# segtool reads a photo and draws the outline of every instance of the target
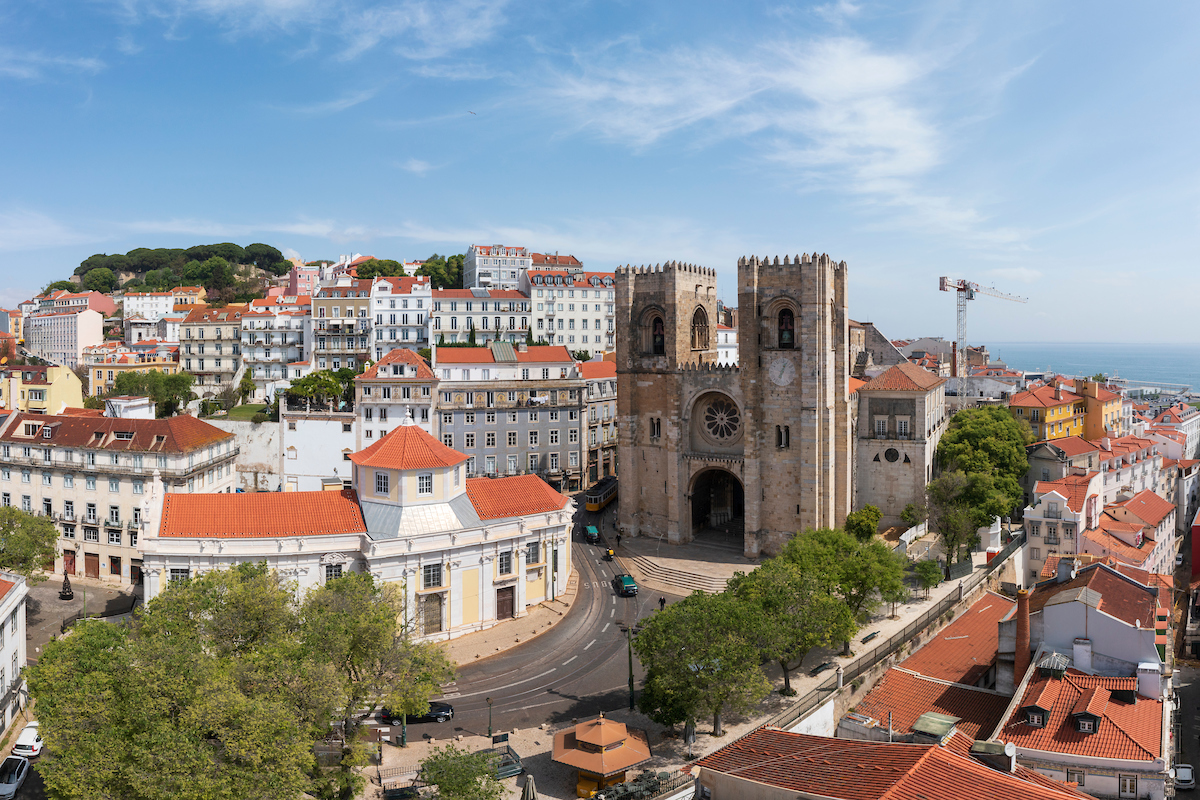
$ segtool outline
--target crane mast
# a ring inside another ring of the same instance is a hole
[[[967,304],[979,294],[985,295],[1014,302],[1024,303],[1028,302],[1027,298],[1002,292],[992,287],[984,287],[977,283],[962,279],[940,277],[939,291],[956,292],[957,318],[956,344],[952,368],[955,379],[955,391],[957,396],[962,396],[966,374],[966,318]]]

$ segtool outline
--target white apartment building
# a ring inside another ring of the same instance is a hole
[[[1081,542],[1085,532],[1096,528],[1101,514],[1101,497],[1103,489],[1101,473],[1072,467],[1067,475],[1055,480],[1038,481],[1035,485],[1031,502],[1024,510],[1023,524],[1027,535],[1026,558],[1032,581],[1036,582],[1048,558],[1052,556],[1073,555],[1084,551]]]
[[[1162,475],[1163,467],[1163,445],[1147,438],[1130,435],[1116,438],[1106,437],[1090,442],[1101,449],[1097,455],[1098,467],[1103,476],[1103,490],[1102,505],[1107,506],[1116,501],[1120,493],[1134,494],[1145,489],[1163,495],[1167,494]]]
[[[241,316],[241,355],[246,372],[255,383],[254,398],[270,403],[277,392],[290,386],[292,365],[304,360],[305,333],[309,328],[309,308],[296,306],[290,310],[271,310],[280,306],[260,310],[252,308]]]
[[[159,419],[36,415],[12,414],[0,429],[0,503],[52,518],[60,532],[59,552],[54,571],[134,585],[141,581],[141,557],[137,544],[151,511],[152,488],[161,493],[212,493],[233,491],[233,465],[238,452],[233,435],[188,415]]]
[[[473,331],[476,344],[498,341],[513,343],[526,341],[530,324],[529,297],[519,291],[475,288],[471,289],[433,289],[429,339],[434,344],[441,342],[448,344],[469,342]]]
[[[374,331],[372,340],[376,360],[382,359],[388,352],[396,348],[420,349],[429,346],[429,315],[433,305],[432,299],[433,289],[428,277],[381,277],[375,279],[370,290],[370,307],[373,318]]]
[[[433,411],[438,380],[424,359],[410,349],[397,348],[385,354],[379,361],[355,378],[358,444],[359,449],[369,446],[395,428],[406,418],[411,419],[418,427],[437,438],[439,434],[438,417]]]
[[[1183,432],[1187,436],[1182,457],[1186,459],[1195,459],[1200,456],[1200,410],[1184,403],[1178,403],[1163,411],[1154,421],[1155,425],[1174,428]]]
[[[587,350],[595,356],[615,348],[614,312],[614,273],[581,272],[574,273],[564,270],[531,270],[522,279],[522,291],[528,295],[533,308],[533,338],[546,344],[563,345],[572,351]]]
[[[138,315],[153,324],[163,317],[173,312],[175,300],[173,292],[165,292],[125,293],[123,297],[123,314],[126,319]]]
[[[180,331],[181,325],[188,315],[182,312],[173,312],[158,320],[156,324],[156,333],[155,338],[160,341],[165,342],[178,343],[180,339]]]
[[[617,474],[617,387],[616,364],[612,361],[590,361],[579,364],[579,372],[586,381],[587,468],[585,485],[590,486],[604,477]]]
[[[532,255],[526,248],[500,245],[485,246],[471,245],[465,255],[463,267],[462,285],[467,288],[479,287],[502,290],[518,290],[520,286],[520,275],[523,270],[528,270],[532,265]]]
[[[54,364],[74,368],[82,362],[84,348],[101,343],[103,339],[103,315],[98,311],[84,307],[78,310],[71,308],[33,313],[25,321],[25,347],[32,354]]]
[[[735,366],[739,364],[738,333],[736,328],[720,324],[717,327],[717,334],[718,364],[724,366]]]
[[[21,690],[24,684],[22,670],[27,660],[26,637],[26,599],[28,595],[28,582],[22,575],[0,570],[0,693],[0,735],[6,735],[10,725],[22,709]]]

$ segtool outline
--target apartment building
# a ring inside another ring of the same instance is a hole
[[[1125,436],[1116,438],[1105,437],[1091,443],[1098,447],[1097,459],[1098,467],[1103,476],[1103,504],[1107,506],[1116,501],[1120,493],[1131,494],[1146,490],[1166,495],[1163,477],[1163,446],[1151,439],[1135,436]]]
[[[166,292],[126,292],[123,297],[123,315],[127,320],[136,315],[141,317],[152,324],[173,311],[176,299],[173,291]]]
[[[390,351],[396,348],[420,349],[429,346],[429,315],[432,308],[433,288],[427,277],[380,277],[373,281],[371,289],[371,305],[374,327],[373,343],[375,360],[381,359]]]
[[[372,281],[355,279],[343,273],[329,285],[320,288],[312,298],[312,332],[305,358],[319,370],[357,369],[360,364],[372,358],[370,300]]]
[[[82,383],[73,370],[61,366],[31,365],[0,367],[0,409],[38,414],[58,414],[68,407],[80,408],[83,404]]]
[[[134,349],[123,345],[111,350],[104,345],[88,349],[84,357],[84,363],[89,378],[87,392],[90,397],[105,394],[115,389],[115,380],[120,374],[128,372],[143,373],[157,371],[168,375],[177,374],[180,370],[178,345],[163,345],[154,347]],[[137,344],[161,345],[157,341],[147,340]]]
[[[267,306],[263,300],[255,300],[241,318],[241,354],[245,370],[255,383],[254,398],[266,402],[272,402],[276,393],[290,386],[292,366],[304,360],[305,334],[309,327],[309,308],[295,303],[279,303]],[[256,308],[254,303],[265,304]]]
[[[105,316],[114,315],[117,307],[116,303],[111,297],[96,291],[86,291],[74,293],[64,290],[60,290],[42,295],[37,298],[38,305],[37,312],[56,311],[80,311],[86,309],[94,310]]]
[[[493,341],[513,343],[527,341],[530,319],[529,312],[530,304],[528,296],[518,291],[480,288],[468,289],[435,289],[432,294],[433,308],[430,319],[430,341],[449,344],[470,342],[473,337],[476,344],[484,344]]]
[[[1200,457],[1200,410],[1184,403],[1177,403],[1158,414],[1153,423],[1157,426],[1174,428],[1186,434],[1186,441],[1184,447],[1183,457],[1189,459]]]
[[[412,350],[397,348],[387,353],[355,380],[358,421],[358,449],[371,445],[408,418],[423,430],[437,438],[439,434],[438,417],[433,410],[438,381],[428,364]]]
[[[1072,436],[1083,436],[1085,432],[1086,403],[1085,398],[1056,384],[1042,386],[1015,394],[1009,400],[1009,407],[1014,415],[1029,422],[1037,440],[1051,440]]]
[[[11,334],[15,338],[20,339],[22,334],[22,325],[23,317],[19,309],[0,309],[0,332],[6,332]]]
[[[737,366],[739,357],[738,342],[738,329],[720,323],[717,327],[717,334],[718,364],[725,366]]]
[[[0,430],[0,503],[53,518],[61,534],[55,572],[135,584],[141,581],[141,557],[137,548],[153,497],[176,492],[229,492],[234,484],[233,465],[238,452],[233,435],[188,415],[159,419],[36,415],[23,413],[10,415]]]
[[[180,286],[172,289],[175,305],[205,305],[206,291],[203,286]]]
[[[440,416],[440,440],[447,446],[466,454],[468,475],[507,475],[534,474],[567,491],[581,488],[583,477],[581,440],[584,434],[584,413],[587,383],[566,347],[513,345],[494,341],[487,348],[434,348],[432,369],[438,379],[436,411]]]
[[[532,255],[526,248],[501,245],[484,246],[472,244],[468,249],[463,264],[462,285],[468,288],[477,287],[515,291],[519,289],[521,271],[529,269],[532,265]]]
[[[321,270],[319,266],[308,266],[298,259],[293,259],[293,265],[288,274],[288,281],[285,293],[289,295],[313,295],[320,287],[320,274]]]
[[[8,738],[9,727],[20,715],[24,704],[21,696],[24,682],[21,672],[27,661],[26,636],[26,600],[28,596],[28,581],[23,575],[0,570],[0,693],[0,734]]]
[[[25,320],[25,347],[33,355],[51,363],[73,369],[81,363],[84,348],[103,342],[103,313],[87,307],[77,308],[68,307],[35,312]]]
[[[587,469],[585,486],[589,486],[604,477],[617,474],[617,429],[616,425],[617,409],[617,382],[615,361],[591,361],[579,364],[579,372],[586,382]]]
[[[231,305],[221,308],[199,307],[191,310],[182,323],[182,330],[180,359],[184,371],[193,374],[196,379],[194,390],[200,397],[217,395],[224,387],[235,385],[240,378],[241,362],[241,319],[248,310],[248,305]]]
[[[1026,556],[1031,581],[1036,582],[1048,558],[1085,552],[1082,542],[1087,531],[1096,529],[1101,513],[1102,477],[1099,471],[1071,468],[1066,475],[1055,480],[1037,481],[1034,486],[1031,502],[1024,508],[1023,523],[1027,538]]]
[[[1098,469],[1099,446],[1076,436],[1047,441],[1036,442],[1026,446],[1029,468],[1020,481],[1024,496],[1024,505],[1028,505],[1038,481],[1050,481],[1057,480],[1071,473],[1073,468],[1089,471]]]
[[[521,277],[521,291],[529,297],[533,310],[533,339],[552,344],[564,345],[571,351],[586,350],[597,356],[615,348],[614,311],[614,273],[574,272],[563,270],[530,270]]]

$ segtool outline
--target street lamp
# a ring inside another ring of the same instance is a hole
[[[491,697],[487,697],[486,700],[489,710],[488,736],[489,738],[493,736],[492,715],[492,709],[493,701]]]

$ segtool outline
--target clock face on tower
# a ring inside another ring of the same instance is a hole
[[[768,376],[772,382],[778,386],[786,386],[791,384],[794,380],[796,376],[796,369],[792,361],[786,358],[780,357],[774,360],[768,368]]]

